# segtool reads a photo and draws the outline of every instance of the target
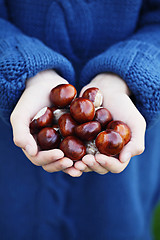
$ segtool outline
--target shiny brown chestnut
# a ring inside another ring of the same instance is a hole
[[[105,128],[110,121],[112,121],[112,116],[108,109],[104,108],[99,108],[97,111],[96,109],[95,116],[94,120],[99,122],[101,124],[102,128]]]
[[[50,150],[56,148],[58,148],[61,140],[60,135],[55,129],[51,127],[46,127],[48,128],[44,128],[38,133],[37,138],[37,142],[40,147],[41,150]]]
[[[69,136],[65,138],[64,138],[62,142],[60,144],[60,149],[64,152],[65,156],[75,161],[82,159],[82,158],[86,153],[86,148],[82,141],[77,138],[73,136]]]
[[[111,129],[107,129],[106,131],[101,131],[103,132],[99,133],[95,141],[97,147],[100,153],[110,156],[113,156],[119,154],[122,149],[124,145],[124,143],[123,139],[119,133]]]
[[[57,86],[51,90],[50,95],[50,99],[53,104],[54,104],[54,106],[61,108],[68,106],[71,102],[76,96],[77,92],[74,86],[70,84],[61,84]]]
[[[131,131],[127,124],[123,123],[125,122],[120,121],[116,120],[118,121],[112,121],[107,125],[107,129],[112,129],[117,132],[122,136],[124,143],[124,145],[128,143],[130,141],[131,137]]]
[[[92,121],[94,117],[95,113],[95,108],[93,104],[89,99],[84,99],[86,98],[79,97],[72,101],[71,105],[70,106],[70,111],[71,115],[78,123],[82,123],[90,121]]]
[[[101,106],[103,101],[103,96],[101,92],[98,88],[94,87],[90,88],[89,88],[85,90],[82,96],[84,98],[88,99],[92,101],[95,107],[96,108]]]
[[[89,121],[91,122],[87,122],[82,124],[75,127],[74,131],[77,137],[78,137],[82,140],[88,141],[92,141],[97,135],[99,132],[100,134],[101,128],[101,124],[99,122],[95,121]]]
[[[71,117],[70,113],[65,113],[67,114],[63,114],[59,119],[58,123],[60,132],[63,137],[65,137],[69,136],[74,135],[74,129],[77,125],[76,121]]]
[[[39,132],[42,128],[51,126],[53,121],[53,114],[51,108],[47,107],[45,107],[41,109],[35,116],[32,120],[30,124],[30,130],[31,134],[35,134]]]

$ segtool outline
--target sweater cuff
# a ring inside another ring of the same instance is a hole
[[[17,34],[17,36],[13,38],[11,37],[6,40],[0,40],[0,102],[0,113],[1,117],[8,121],[11,113],[25,88],[25,84],[27,79],[37,74],[38,72],[49,69],[54,69],[60,75],[72,84],[74,85],[75,80],[73,67],[69,61],[64,57],[46,46],[38,40],[34,38],[30,38],[21,34]]]
[[[127,84],[134,96],[134,102],[136,106],[141,113],[145,118],[148,125],[152,125],[156,120],[160,118],[160,49],[159,49],[152,45],[135,40],[121,42],[113,46],[103,53],[88,62],[84,68],[81,75],[81,79],[82,87],[87,83],[88,83],[97,75],[104,72],[111,72],[116,74],[126,81]]]

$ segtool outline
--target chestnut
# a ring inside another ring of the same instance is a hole
[[[77,124],[75,120],[71,117],[70,113],[65,113],[67,114],[63,114],[59,119],[58,123],[60,132],[63,137],[68,137],[66,136],[74,135],[74,129],[76,125],[77,127]]]
[[[41,149],[42,150],[48,150],[56,148],[58,148],[61,140],[59,133],[53,128],[51,127],[48,127],[44,128],[38,133],[37,138],[37,142]]]
[[[101,130],[101,124],[99,122],[95,121],[89,121],[91,122],[87,122],[82,124],[75,127],[74,131],[77,137],[78,137],[83,140],[88,141],[90,141],[94,139]]]
[[[53,114],[51,108],[47,107],[45,107],[39,111],[32,120],[30,124],[30,130],[31,134],[35,134],[39,132],[39,130],[45,127],[51,126],[53,121]]]
[[[100,153],[110,156],[113,156],[119,154],[122,149],[124,145],[123,139],[119,133],[111,129],[107,129],[106,131],[101,131],[103,132],[99,133],[95,141],[97,147]]]
[[[54,106],[61,108],[65,107],[70,104],[72,100],[76,97],[77,92],[74,86],[70,84],[61,84],[57,86],[52,89],[50,93],[50,99],[53,104],[54,104]]]
[[[60,149],[64,152],[65,156],[71,159],[72,160],[76,161],[82,159],[82,158],[86,153],[86,148],[82,141],[77,138],[73,136],[69,136],[65,138],[64,138],[62,142],[60,144]]]
[[[104,108],[99,108],[97,111],[96,109],[95,116],[94,120],[97,121],[101,124],[102,128],[106,128],[104,127],[112,120],[112,116],[108,109]]]
[[[128,143],[130,141],[131,137],[131,132],[129,127],[124,122],[120,121],[116,120],[118,121],[112,121],[107,125],[107,129],[112,129],[120,134],[123,139],[124,143],[124,145]]]
[[[82,96],[84,98],[88,99],[92,101],[95,107],[96,108],[101,106],[103,101],[103,96],[101,92],[98,88],[94,87],[90,88],[89,88],[85,90]]]
[[[86,98],[79,97],[72,101],[71,105],[70,106],[70,111],[71,115],[77,122],[82,123],[90,121],[92,121],[94,117],[95,113],[95,108],[93,104],[89,99],[84,99]]]

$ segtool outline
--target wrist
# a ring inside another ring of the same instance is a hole
[[[40,85],[44,87],[45,89],[48,88],[48,89],[52,88],[58,84],[56,83],[61,84],[66,84],[68,83],[67,80],[66,80],[59,75],[58,76],[57,72],[51,69],[47,70],[45,70],[38,73],[34,76],[28,79],[26,83],[26,88],[29,88],[33,86],[38,85],[38,86]]]

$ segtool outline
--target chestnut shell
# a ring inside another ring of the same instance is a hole
[[[112,121],[107,125],[107,129],[112,129],[120,134],[123,139],[125,145],[130,141],[131,137],[131,132],[129,127],[128,126],[128,125],[121,121],[117,120],[116,121]]]
[[[46,107],[45,108],[41,109],[35,116],[31,122],[29,128],[30,126],[30,130],[31,134],[37,134],[41,129],[45,127],[49,127],[52,126],[53,120],[53,113],[51,109],[52,108]],[[44,110],[46,111],[41,115],[41,111],[45,111]],[[46,110],[44,109],[46,108]]]
[[[65,107],[70,104],[72,100],[76,97],[77,92],[74,86],[70,84],[61,84],[57,86],[51,90],[50,94],[50,98],[51,102],[55,105],[54,106],[62,108]]]
[[[60,132],[63,137],[68,137],[66,136],[74,135],[74,129],[76,125],[77,127],[77,124],[75,120],[71,117],[70,113],[65,113],[67,114],[64,114],[59,118],[58,123]]]
[[[99,122],[95,121],[89,121],[91,122],[87,122],[82,124],[75,127],[74,131],[77,137],[78,137],[83,140],[88,141],[90,141],[94,139],[101,130],[101,124]]]
[[[95,116],[94,120],[99,122],[101,124],[102,128],[105,128],[110,121],[112,121],[112,116],[108,109],[106,108],[99,108],[97,111],[96,109]]]
[[[38,133],[37,138],[37,142],[41,149],[42,150],[50,150],[56,148],[58,148],[61,140],[59,133],[53,128],[51,127],[46,127],[48,128],[44,128]]]
[[[82,158],[86,153],[86,148],[82,141],[77,138],[73,136],[69,136],[65,138],[64,138],[62,142],[60,144],[60,149],[64,152],[65,156],[75,161],[82,159]]]
[[[70,111],[71,115],[78,123],[82,123],[90,121],[92,121],[94,117],[95,113],[95,108],[93,104],[90,100],[80,97],[72,101],[71,105],[70,106]]]
[[[105,131],[103,131],[100,133],[98,135],[95,141],[97,147],[100,153],[110,156],[113,156],[119,154],[122,149],[124,145],[123,139],[119,133],[114,131],[114,130],[109,129]]]

